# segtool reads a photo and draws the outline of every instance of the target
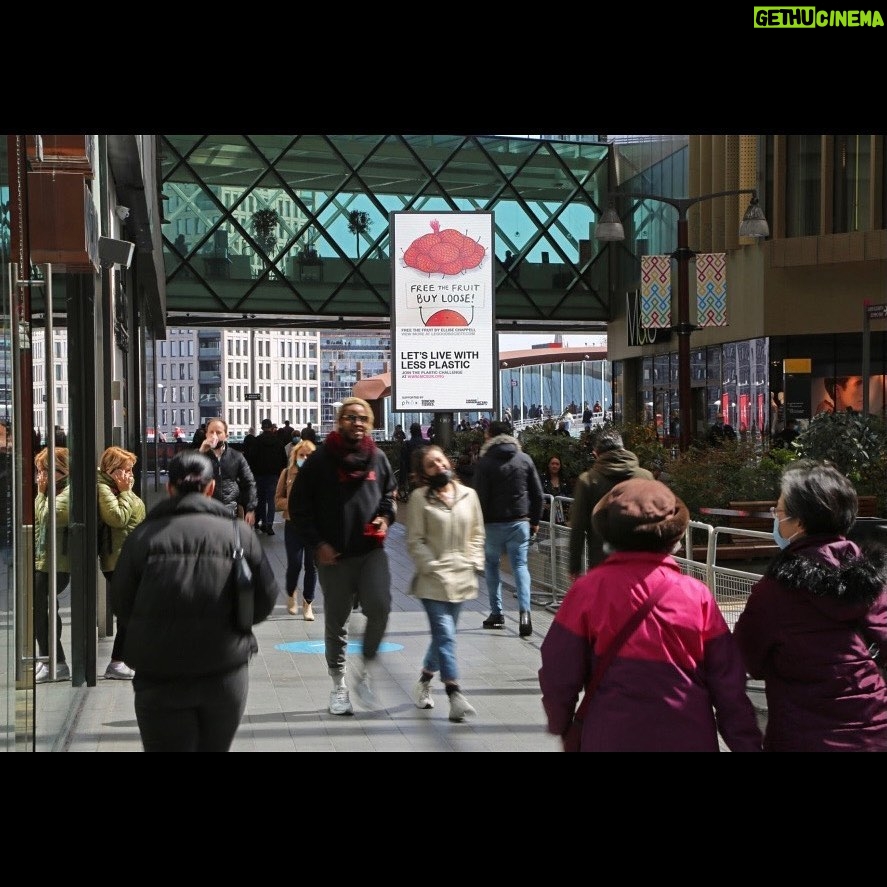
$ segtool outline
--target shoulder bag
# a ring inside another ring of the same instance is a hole
[[[254,616],[254,595],[252,570],[245,558],[239,531],[239,519],[235,516],[233,520],[235,540],[233,554],[232,581],[235,600],[235,628],[242,633],[250,633],[252,629]]]
[[[605,651],[598,659],[585,690],[583,698],[567,731],[562,738],[565,752],[579,752],[583,726],[583,721],[592,697],[609,665],[629,637],[637,628],[665,591],[660,589],[648,597],[626,622]]]

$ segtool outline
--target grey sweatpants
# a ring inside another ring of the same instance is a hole
[[[329,673],[333,678],[344,674],[346,670],[347,625],[356,599],[367,621],[363,641],[363,657],[366,662],[374,659],[385,632],[391,608],[390,573],[389,559],[383,547],[361,556],[340,558],[333,566],[317,566],[318,578],[324,601],[325,637],[325,654]]]

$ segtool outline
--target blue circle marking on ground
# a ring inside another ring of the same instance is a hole
[[[292,653],[323,653],[325,649],[325,645],[323,641],[299,641],[279,644],[275,645],[275,649],[285,652]],[[382,642],[378,648],[378,653],[395,652],[403,649],[403,645],[386,642]],[[346,653],[362,653],[362,642],[348,642],[346,648]]]

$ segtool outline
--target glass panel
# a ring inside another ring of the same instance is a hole
[[[871,135],[835,135],[834,141],[833,210],[833,231],[837,234],[871,229],[870,181],[871,177]]]
[[[820,231],[821,135],[791,135],[786,138],[787,159],[786,164],[786,237],[817,235]]]

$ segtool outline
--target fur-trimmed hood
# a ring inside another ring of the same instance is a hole
[[[817,598],[855,608],[861,605],[870,607],[887,585],[887,550],[882,546],[868,546],[862,551],[854,542],[844,539],[805,537],[800,544],[792,546],[775,557],[766,570],[766,576],[789,588],[805,590]]]
[[[501,448],[499,455],[504,459],[511,458],[517,452],[522,452],[522,447],[516,438],[510,435],[505,434],[501,434],[491,438],[483,444],[479,452],[479,456],[482,456],[494,447]]]

